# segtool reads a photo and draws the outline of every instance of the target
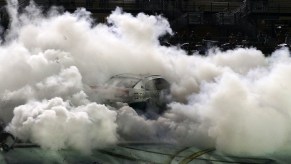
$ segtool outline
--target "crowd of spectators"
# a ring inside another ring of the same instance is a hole
[[[240,31],[228,31],[228,33],[222,33],[218,34],[209,32],[200,33],[194,30],[184,30],[176,32],[172,35],[167,35],[161,39],[163,45],[174,45],[179,46],[184,49],[190,54],[197,51],[201,53],[201,54],[205,54],[208,49],[213,47],[217,47],[223,50],[233,49],[239,47],[255,47],[261,50],[266,54],[273,52],[276,47],[281,44],[290,45],[291,43],[291,38],[288,33],[282,30],[277,29],[274,33],[270,33],[258,31],[256,36],[249,35],[244,33]]]

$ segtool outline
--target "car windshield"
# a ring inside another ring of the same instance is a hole
[[[106,85],[112,87],[117,87],[132,88],[141,80],[137,78],[125,77],[114,77],[112,78],[108,81]]]

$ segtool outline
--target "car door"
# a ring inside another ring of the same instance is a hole
[[[147,98],[147,101],[151,103],[155,103],[158,96],[158,93],[155,86],[154,79],[150,79],[152,78],[148,79],[147,79],[145,83],[145,90]]]
[[[162,95],[160,94],[166,94],[163,92],[167,92],[169,89],[169,84],[165,79],[161,78],[156,78],[154,79],[149,79],[145,84],[145,89],[149,98],[149,101],[154,104],[159,105],[162,103],[161,98]]]
[[[166,103],[166,95],[167,97],[170,91],[170,85],[165,79],[161,78],[157,78],[153,80],[154,86],[155,84],[156,94],[155,92],[156,103],[157,105],[162,106]]]

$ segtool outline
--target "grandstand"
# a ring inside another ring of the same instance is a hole
[[[53,6],[63,6],[65,10],[72,12],[78,8],[83,7],[90,11],[98,22],[104,22],[106,18],[117,6],[123,8],[124,11],[134,14],[141,12],[149,14],[161,14],[169,19],[172,27],[178,36],[174,38],[176,42],[182,39],[192,42],[192,44],[197,44],[206,37],[223,42],[228,42],[234,36],[240,39],[236,40],[248,40],[254,44],[267,47],[272,47],[282,42],[287,34],[291,32],[291,0],[35,0],[36,4],[40,6],[45,10]],[[0,10],[2,24],[7,27],[8,21],[7,14],[5,10],[6,1],[0,0],[1,12]],[[19,0],[20,9],[29,4],[29,0]],[[195,31],[195,36],[192,32]]]

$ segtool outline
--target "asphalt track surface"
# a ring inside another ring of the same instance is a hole
[[[49,163],[64,164],[62,163],[69,164],[79,163],[90,164],[101,164],[110,163],[114,164],[125,163],[148,163],[175,164],[189,164],[196,163],[200,164],[219,163],[233,163],[256,164],[262,164],[277,163],[275,160],[263,158],[245,157],[238,157],[226,155],[218,152],[213,148],[202,149],[195,147],[186,147],[163,143],[122,143],[105,149],[93,150],[91,154],[85,154],[72,150],[65,150],[53,151],[42,149],[39,146],[31,144],[15,144],[14,148],[7,152],[0,153],[0,164],[15,164],[19,163],[26,164],[45,164]]]

